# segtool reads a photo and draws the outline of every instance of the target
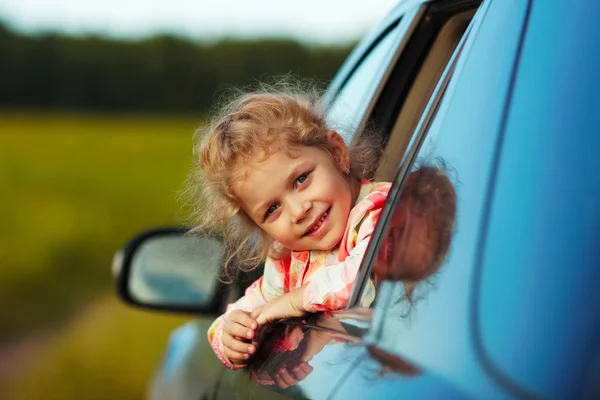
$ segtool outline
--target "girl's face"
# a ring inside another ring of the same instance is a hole
[[[424,276],[432,261],[434,249],[433,244],[429,239],[431,227],[429,221],[422,216],[412,214],[410,203],[401,200],[392,216],[383,242],[374,266],[374,272],[379,278],[396,280],[407,279],[419,279]]]
[[[247,166],[245,176],[234,188],[234,193],[240,201],[242,208],[260,228],[285,247],[294,251],[313,250],[330,250],[338,244],[344,233],[348,217],[356,195],[355,190],[343,172],[349,165],[347,148],[338,133],[330,131],[328,135],[335,157],[339,162],[332,160],[328,153],[318,147],[302,147],[295,149],[275,151],[264,160],[256,161]]]

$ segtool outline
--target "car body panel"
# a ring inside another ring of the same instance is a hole
[[[486,236],[481,248],[480,279],[476,283],[477,288],[475,332],[480,341],[482,355],[488,361],[491,372],[537,396],[548,398],[579,398],[599,389],[597,363],[600,348],[598,342],[600,327],[600,250],[598,244],[600,233],[600,181],[597,176],[600,165],[598,154],[600,147],[600,55],[598,49],[600,30],[596,17],[600,11],[600,3],[589,1],[573,2],[534,2],[504,129],[497,164],[496,182],[490,198]]]

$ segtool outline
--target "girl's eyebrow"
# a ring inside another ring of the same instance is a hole
[[[303,171],[309,167],[310,161],[306,160],[296,164],[288,175],[288,176],[285,180],[286,187],[289,187],[297,178]],[[253,210],[254,219],[259,220],[263,220],[264,214],[268,208],[276,201],[269,198],[269,200],[258,203],[260,204]]]
[[[291,171],[286,180],[286,184],[289,186],[290,184],[294,183],[298,176],[302,173],[304,173],[310,163],[310,161],[306,160],[299,163],[297,163]]]
[[[260,203],[259,204],[254,210],[252,213],[253,214],[253,218],[258,221],[263,221],[264,219],[264,215],[268,206],[269,208],[272,203],[271,199]]]
[[[268,200],[260,202],[254,209],[252,213],[253,215],[255,220],[258,220],[263,221],[265,216],[266,211],[275,201],[276,200],[270,198]]]

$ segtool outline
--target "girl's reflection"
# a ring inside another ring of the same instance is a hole
[[[409,174],[398,203],[392,217],[374,266],[375,275],[380,280],[404,281],[409,296],[419,281],[426,279],[436,273],[445,260],[453,233],[456,210],[456,194],[454,186],[443,168],[425,165]]]
[[[251,366],[251,378],[260,384],[275,385],[282,389],[295,385],[307,377],[313,370],[309,363],[315,355],[323,349],[328,343],[348,343],[348,335],[344,335],[342,326],[336,321],[331,321],[329,317],[318,318],[323,322],[318,325],[336,325],[329,328],[339,330],[339,334],[322,330],[311,329],[298,325],[287,325],[281,324],[277,325],[260,346],[260,350]]]
[[[265,385],[275,385],[282,390],[297,384],[313,372],[313,367],[309,364],[315,355],[322,351],[326,345],[341,345],[356,342],[356,338],[346,334],[343,325],[333,316],[324,316],[318,317],[318,325],[330,329],[329,331],[310,329],[297,325],[277,325],[260,347],[259,353],[250,367],[251,378],[258,383]],[[367,349],[372,358],[380,365],[378,376],[391,372],[408,377],[418,375],[420,371],[402,358],[370,345]]]

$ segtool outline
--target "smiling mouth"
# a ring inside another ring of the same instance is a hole
[[[328,216],[330,211],[329,207],[314,224],[308,229],[304,235],[304,236],[308,236],[319,230],[325,220]]]

